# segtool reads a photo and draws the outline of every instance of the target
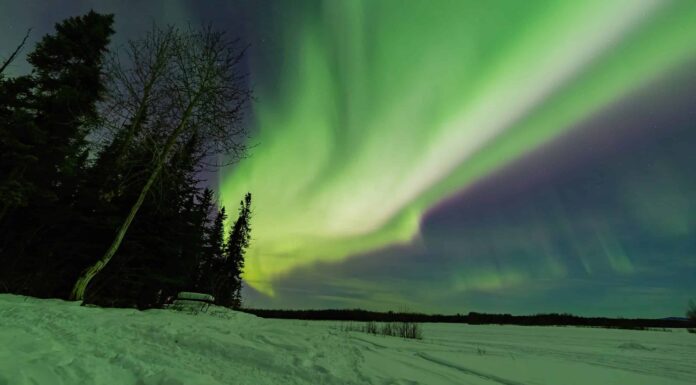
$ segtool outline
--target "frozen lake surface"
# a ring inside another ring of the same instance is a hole
[[[81,307],[78,303],[55,300],[44,300],[0,294],[0,385],[31,384],[177,385],[182,384],[404,384],[565,385],[582,384],[595,385],[674,384],[693,385],[696,381],[696,335],[683,330],[661,331],[641,331],[566,327],[478,326],[451,324],[423,324],[424,340],[410,340],[342,331],[341,323],[271,320],[218,308],[196,315],[166,310],[145,311]]]

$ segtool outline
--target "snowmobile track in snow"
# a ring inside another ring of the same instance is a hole
[[[477,371],[443,360],[436,358],[431,356],[426,353],[421,353],[415,353],[415,355],[423,359],[439,365],[454,369],[469,375],[475,376],[494,382],[505,385],[526,385],[519,382],[509,380],[496,376]]]

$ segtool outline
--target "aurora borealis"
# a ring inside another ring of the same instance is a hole
[[[455,312],[482,311],[529,313],[545,311],[634,316],[680,315],[689,297],[696,297],[696,172],[696,3],[689,1],[443,1],[393,0],[335,1],[152,2],[139,12],[127,2],[81,2],[65,7],[36,3],[11,23],[18,26],[0,42],[3,54],[32,22],[49,26],[60,18],[91,8],[116,14],[116,33],[137,33],[151,22],[183,24],[209,21],[250,43],[246,66],[257,98],[248,120],[253,130],[250,157],[218,174],[221,203],[231,209],[248,190],[254,195],[253,241],[247,257],[245,277],[250,307],[359,307],[381,310],[407,308],[418,311]]]

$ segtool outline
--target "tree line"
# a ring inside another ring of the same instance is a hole
[[[222,155],[231,163],[246,155],[246,131],[242,120],[252,94],[240,67],[245,48],[240,43],[209,27],[184,29],[153,27],[145,36],[132,40],[118,49],[110,50],[114,16],[92,12],[56,23],[55,32],[43,37],[26,58],[32,70],[27,75],[7,76],[7,69],[24,48],[26,37],[0,65],[0,292],[71,299],[104,306],[155,307],[181,290],[212,293],[220,305],[240,308],[244,253],[250,242],[251,193],[242,198],[237,216],[226,233],[227,215],[210,188],[202,187],[201,171],[225,165],[213,160]]]
[[[445,315],[441,314],[428,314],[408,312],[379,312],[356,309],[297,310],[245,309],[243,311],[265,318],[344,321],[377,322],[422,322],[447,323],[520,325],[527,326],[582,326],[636,329],[653,328],[691,328],[696,327],[696,318],[672,319],[617,318],[597,317],[583,317],[570,314],[561,314],[557,313],[526,315],[494,314],[471,312],[464,314]]]

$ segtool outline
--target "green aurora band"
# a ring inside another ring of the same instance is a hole
[[[418,236],[421,217],[430,207],[572,129],[575,125],[666,75],[690,64],[696,57],[696,2],[643,0],[574,2],[568,1],[510,1],[491,3],[475,1],[326,1],[297,11],[298,4],[280,3],[290,16],[279,21],[284,43],[277,52],[251,53],[252,81],[259,100],[254,106],[255,145],[249,157],[221,175],[221,203],[232,209],[247,190],[254,195],[253,241],[247,256],[245,281],[256,290],[273,296],[273,283],[297,268],[323,262],[333,262],[390,245],[408,243]],[[269,69],[253,61],[276,62],[277,66]]]

